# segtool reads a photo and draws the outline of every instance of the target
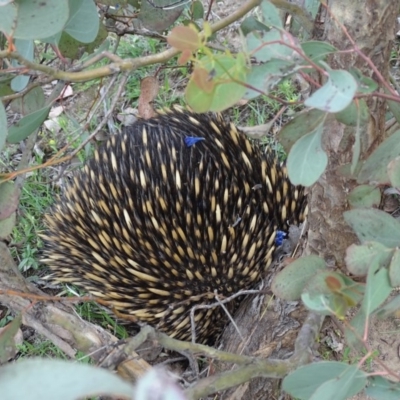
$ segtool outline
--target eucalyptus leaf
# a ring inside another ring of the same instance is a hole
[[[390,283],[388,270],[384,268],[380,268],[377,263],[372,263],[370,266],[368,271],[366,288],[361,308],[365,315],[369,316],[373,312],[388,298],[392,290]]]
[[[362,166],[357,178],[358,183],[383,184],[389,184],[390,182],[387,169],[389,162],[400,156],[400,130],[398,130],[389,137],[384,140],[365,161]]]
[[[350,192],[348,196],[348,202],[352,208],[367,208],[376,207],[380,205],[381,199],[381,194],[380,189],[369,185],[359,185]]]
[[[291,182],[295,185],[302,185],[306,187],[313,185],[319,178],[324,171],[328,163],[328,158],[322,147],[323,122],[321,122],[314,131],[303,136],[294,144],[288,156],[287,163],[288,174]]]
[[[50,107],[44,107],[24,117],[19,121],[15,124],[9,128],[9,133],[7,139],[8,143],[18,143],[26,138],[38,128],[40,127],[47,117],[50,111]]]
[[[271,289],[275,295],[282,299],[289,300],[295,300],[299,299],[304,288],[310,279],[315,275],[317,271],[326,269],[326,265],[323,259],[314,255],[310,255],[299,258],[291,263],[276,275],[272,283]]]
[[[308,109],[299,113],[281,129],[278,135],[279,141],[282,145],[288,154],[296,141],[305,135],[314,131],[322,124],[324,123],[327,115],[327,113],[317,109]]]
[[[2,150],[5,145],[8,132],[7,127],[7,117],[4,106],[2,102],[0,102],[0,151]]]
[[[14,39],[35,40],[40,40],[54,35],[62,31],[68,19],[69,13],[69,7],[68,0],[48,0],[39,2],[30,0],[20,0],[17,2],[13,2],[2,7],[1,6],[0,21],[1,30],[9,35],[12,35]]]
[[[329,381],[343,377],[354,375],[355,378],[359,379],[366,376],[363,372],[362,376],[355,372],[353,367],[344,362],[328,361],[320,361],[322,362],[317,362],[297,368],[283,379],[282,386],[283,390],[295,398],[301,400],[309,400],[320,386]],[[320,399],[326,399],[323,395]]]
[[[372,209],[356,209],[344,212],[344,220],[351,226],[361,243],[365,243],[371,241],[380,243],[387,247],[392,248],[396,247],[400,245],[400,222],[399,222],[387,213],[380,210]]]
[[[306,100],[304,104],[309,107],[314,107],[323,111],[334,113],[344,110],[352,101],[357,91],[357,83],[353,76],[349,72],[342,70],[332,70],[328,72],[329,74],[329,79],[321,88],[316,91]]]
[[[26,359],[0,367],[0,375],[1,399],[4,400],[27,399],[32,400],[44,400],[49,399],[66,400],[111,395],[114,397],[122,399],[131,399],[133,394],[133,386],[116,375],[112,372],[90,365],[74,362],[61,360],[32,358],[33,359]]]

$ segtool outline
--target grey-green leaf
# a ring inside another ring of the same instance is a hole
[[[396,248],[392,257],[389,267],[389,273],[390,283],[392,287],[396,287],[400,286],[400,249]]]
[[[338,50],[333,46],[328,43],[319,41],[309,41],[301,44],[302,49],[306,56],[315,62],[323,60],[330,54]]]
[[[389,248],[393,248],[400,245],[400,223],[387,213],[376,209],[356,209],[344,212],[344,220],[351,226],[361,243],[372,241],[378,242]]]
[[[384,268],[380,268],[376,263],[372,263],[370,267],[368,272],[366,288],[361,308],[367,316],[377,309],[388,297],[392,290],[389,279],[389,275],[388,270]]]
[[[91,43],[96,38],[99,28],[99,18],[96,6],[93,0],[82,0],[79,8],[72,10],[71,5],[75,2],[72,0],[70,0],[70,6],[71,10],[70,17],[65,27],[64,31],[72,37],[77,40],[83,43]]]
[[[328,361],[321,361],[323,362],[318,362],[301,367],[292,372],[284,378],[282,385],[283,390],[299,400],[309,400],[318,388],[325,383],[333,379],[337,379],[341,376],[348,376],[349,373],[354,373],[353,368],[346,363],[342,362]]]
[[[371,260],[376,260],[381,267],[387,267],[391,260],[393,253],[393,249],[390,249],[377,242],[368,242],[363,245],[359,245],[353,244],[347,248],[345,259],[347,269],[352,275],[359,276],[367,276],[368,271]]]
[[[362,127],[368,123],[370,115],[368,107],[364,99],[359,99],[357,102],[353,101],[343,110],[335,114],[336,119],[340,122],[346,125],[351,126],[357,127]]]
[[[252,32],[246,37],[247,47],[252,56],[255,57],[258,62],[266,62],[275,59],[279,59],[290,60],[294,52],[291,48],[279,43],[270,43],[275,41],[288,42],[287,34],[283,31],[273,28],[267,32],[264,31],[260,32]]]
[[[1,396],[2,400],[28,399],[31,400],[69,400],[73,399],[94,397],[107,395],[123,399],[132,399],[133,391],[133,386],[113,373],[104,369],[85,364],[61,360],[51,359],[27,359],[0,367],[0,378]]]
[[[366,395],[374,399],[379,400],[396,400],[400,399],[400,384],[398,383],[392,382],[385,378],[381,376],[371,376],[369,384],[365,391]]]
[[[342,70],[331,70],[329,73],[329,78],[327,82],[307,99],[304,104],[309,107],[313,107],[328,112],[335,113],[344,110],[352,101],[357,90],[357,83],[353,76],[349,72]]]
[[[271,289],[275,295],[282,299],[289,300],[295,300],[299,299],[304,288],[310,279],[312,277],[320,270],[325,270],[326,266],[324,260],[319,257],[314,255],[302,257],[294,261],[276,275],[273,281]]]
[[[266,26],[272,27],[283,28],[282,19],[277,8],[274,5],[268,1],[265,0],[261,2],[261,3],[262,21]]]
[[[38,40],[54,35],[58,32],[62,31],[67,21],[69,14],[68,0],[48,0],[39,2],[30,0],[19,0],[18,2],[14,2],[2,7],[0,15],[0,26],[2,31],[8,34],[12,34],[15,39]]]
[[[317,109],[308,109],[298,114],[289,122],[282,128],[278,135],[279,141],[282,145],[288,154],[296,141],[305,135],[314,131],[324,122],[327,115],[327,113]]]
[[[268,94],[272,88],[278,84],[282,78],[291,74],[296,66],[290,61],[274,59],[263,64],[257,65],[252,67],[247,76],[247,84],[257,89],[256,91],[247,87],[244,98],[249,100],[257,97],[261,95],[260,90],[264,94]]]
[[[357,178],[358,183],[383,184],[389,184],[390,182],[387,169],[389,162],[400,156],[400,129],[382,142],[378,147],[367,159],[362,166]]]
[[[322,147],[323,122],[312,132],[300,138],[293,146],[288,156],[287,164],[288,174],[291,182],[295,185],[311,186],[315,183],[324,171],[328,163],[328,158]]]
[[[367,386],[367,375],[363,370],[358,369],[357,365],[349,365],[341,374],[318,387],[309,400],[345,400],[355,395]]]
[[[24,58],[29,61],[33,61],[34,55],[34,44],[33,40],[27,40],[15,39],[15,45],[17,50],[20,54]],[[16,92],[22,91],[27,85],[30,79],[30,75],[22,75],[22,74],[13,78],[11,82],[11,88]],[[17,67],[21,65],[15,60],[12,60],[12,66]]]
[[[361,185],[356,187],[349,193],[348,198],[349,203],[352,208],[367,208],[376,207],[380,205],[381,199],[381,194],[380,189],[372,186],[366,185]]]
[[[0,102],[0,151],[2,150],[5,144],[7,135],[8,134],[7,125],[7,117],[4,106],[2,102]]]
[[[40,127],[47,117],[51,107],[44,107],[24,117],[14,125],[9,128],[9,133],[7,139],[8,143],[18,143],[26,138],[38,128]]]

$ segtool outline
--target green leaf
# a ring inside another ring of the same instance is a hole
[[[33,400],[55,399],[60,400],[67,400],[100,396],[111,396],[124,399],[131,399],[133,395],[133,386],[113,373],[104,369],[95,367],[90,365],[67,361],[51,359],[27,359],[0,367],[0,385],[2,393],[2,400],[28,399]]]
[[[15,356],[17,352],[15,341],[15,337],[21,325],[22,321],[22,316],[23,315],[19,314],[8,324],[4,328],[0,333],[0,365],[1,365],[7,362]]]
[[[370,382],[368,386],[365,391],[366,395],[374,399],[379,400],[398,400],[400,397],[400,383],[392,382],[385,378],[381,376],[372,376],[369,380]]]
[[[76,60],[81,59],[83,52],[90,54],[94,52],[101,44],[105,42],[108,35],[108,33],[104,25],[102,23],[99,28],[98,34],[96,38],[92,43],[84,44],[71,37],[68,33],[63,32],[60,38],[58,43],[58,47],[61,53],[64,57],[72,60]]]
[[[329,79],[324,85],[310,96],[304,103],[307,107],[314,107],[323,111],[334,113],[344,110],[352,101],[357,90],[357,83],[353,76],[349,72],[342,70],[329,70]]]
[[[359,309],[355,316],[351,319],[350,324],[351,330],[346,324],[344,328],[345,337],[345,341],[350,347],[361,351],[365,349],[362,339],[366,325],[366,317],[363,311]]]
[[[384,319],[393,315],[393,314],[397,314],[397,313],[400,308],[400,296],[397,296],[391,300],[380,308],[375,311],[375,315],[379,318]]]
[[[380,205],[381,199],[381,193],[378,188],[367,185],[361,185],[356,187],[349,193],[348,198],[349,203],[352,208],[367,208],[376,207]]]
[[[266,26],[270,27],[283,28],[282,18],[281,17],[277,8],[272,4],[268,1],[265,0],[261,2],[261,3],[262,21]]]
[[[37,40],[43,39],[62,31],[67,21],[69,14],[68,0],[48,0],[39,2],[30,0],[18,0],[1,7],[0,20],[1,31],[13,36],[14,39]]]
[[[18,208],[20,191],[19,186],[15,185],[14,182],[2,182],[0,185],[0,220],[5,219],[12,215]]]
[[[318,314],[323,315],[334,315],[335,313],[331,304],[330,305],[332,296],[325,294],[314,294],[312,295],[308,293],[302,293],[301,299],[306,307],[310,310]]]
[[[312,276],[314,276],[317,271],[327,269],[324,260],[319,257],[314,255],[302,257],[292,262],[276,275],[272,283],[272,287],[271,288],[274,294],[280,298],[290,301],[299,299],[304,288]]]
[[[292,147],[288,156],[287,163],[288,174],[291,182],[295,185],[310,186],[315,183],[324,171],[328,163],[328,158],[322,147],[323,122],[322,121],[313,132],[307,134],[299,139]]]
[[[64,29],[65,32],[75,39],[83,43],[91,43],[97,36],[99,28],[99,18],[96,6],[93,0],[79,0],[78,2],[75,0],[69,0],[70,10],[70,17]]]
[[[294,63],[288,61],[275,59],[260,65],[253,66],[247,76],[247,85],[259,89],[256,91],[246,87],[244,98],[249,100],[260,96],[260,91],[267,95],[281,80],[284,77],[286,77],[293,73],[296,66]]]
[[[356,373],[353,366],[349,366],[348,363],[331,361],[323,361],[321,362],[316,362],[299,368],[292,372],[283,379],[282,386],[283,390],[299,400],[309,400],[320,386],[329,381],[343,377],[345,383],[349,377],[353,376],[354,382],[365,379],[366,374],[361,371]],[[319,400],[324,400],[331,397],[320,396]],[[331,399],[339,400],[339,397]],[[358,392],[358,389],[354,394]]]
[[[20,55],[29,61],[33,61],[34,57],[34,44],[33,40],[26,40],[16,39],[14,43]],[[18,92],[23,90],[27,85],[31,77],[27,75],[18,75],[12,79],[11,83],[11,87],[13,91]],[[20,65],[16,60],[12,60],[12,65],[15,67],[19,67]]]
[[[390,283],[392,287],[396,287],[400,286],[400,249],[396,248],[392,257],[389,267],[389,273]]]
[[[244,85],[238,82],[245,82],[247,73],[246,62],[244,55],[239,53],[236,58],[226,54],[220,56],[216,56],[212,58],[206,57],[201,60],[201,65],[208,73],[211,78],[206,82],[212,86],[211,91],[206,91],[200,88],[192,76],[186,88],[185,97],[188,104],[194,111],[199,112],[213,111],[216,112],[222,111],[231,106],[241,99],[246,89]]]
[[[328,270],[319,271],[310,277],[304,289],[301,297],[307,308],[320,314],[327,315],[335,314],[339,319],[343,318],[348,308],[355,305],[359,300],[359,291],[355,282],[351,280],[345,281],[344,276],[336,272]],[[350,292],[352,289],[355,293],[354,297]]]
[[[358,183],[383,184],[389,184],[390,182],[387,169],[389,162],[400,156],[400,129],[382,142],[378,147],[367,159],[362,166],[357,178]]]
[[[340,122],[346,125],[351,126],[357,127],[357,126],[361,127],[365,125],[369,122],[370,115],[368,107],[364,99],[360,99],[356,101],[358,102],[353,101],[343,110],[335,114],[336,119]]]
[[[0,220],[0,240],[4,240],[8,239],[12,232],[16,224],[16,212],[13,212],[8,218]]]
[[[257,19],[253,16],[250,16],[243,20],[241,24],[240,28],[243,34],[243,36],[247,36],[250,32],[255,31],[269,31],[268,27],[263,24]]]
[[[400,222],[399,222],[385,212],[374,209],[356,209],[344,212],[344,220],[351,226],[361,243],[372,241],[378,242],[389,248],[393,248],[400,245]]]
[[[279,141],[282,145],[286,153],[289,153],[292,147],[296,141],[305,135],[314,131],[322,124],[324,123],[327,115],[327,113],[317,109],[308,109],[298,114],[281,129],[278,135]]]
[[[14,125],[9,128],[9,133],[7,139],[8,143],[18,143],[26,138],[39,127],[46,119],[50,110],[50,107],[44,107],[24,117],[18,122]]]
[[[367,276],[368,271],[371,260],[375,260],[379,266],[384,267],[388,266],[392,257],[393,249],[390,249],[377,242],[367,242],[363,245],[359,245],[353,244],[347,248],[345,259],[347,269],[352,275],[359,276]]]
[[[7,129],[7,117],[3,103],[0,100],[0,153],[1,151],[5,145],[8,130]]]
[[[170,0],[152,0],[152,2],[146,1],[141,1],[140,12],[137,18],[138,21],[142,23],[145,28],[152,31],[161,32],[167,29],[178,19],[186,5],[185,1],[181,6],[177,4],[171,7],[167,7],[172,4]],[[159,7],[158,8],[154,7],[153,4]]]
[[[318,388],[313,394],[309,400],[345,400],[355,395],[367,386],[367,375],[364,371],[360,370],[354,365],[349,365],[347,369],[343,371],[340,375],[326,382],[320,386]]]
[[[285,43],[289,43],[288,33],[273,28],[267,32],[264,31],[260,32],[252,32],[247,35],[246,41],[248,50],[255,59],[259,62],[266,62],[275,59],[281,59],[289,61],[291,60],[294,52],[292,49],[285,45],[278,43],[270,43],[273,42],[280,41]]]
[[[359,69],[353,68],[349,71],[356,80],[358,85],[358,90],[360,93],[364,93],[366,94],[371,93],[377,90],[378,88],[378,84],[372,79],[362,74],[362,73]]]
[[[191,9],[192,19],[195,20],[203,19],[204,17],[204,8],[202,3],[200,0],[196,0],[191,3]]]
[[[11,105],[11,109],[15,112],[23,115],[27,115],[32,113],[44,107],[46,101],[43,90],[42,86],[38,86],[33,88],[21,98],[18,98],[12,101]]]
[[[368,271],[366,288],[364,296],[362,303],[361,309],[367,317],[382,304],[389,296],[392,290],[389,279],[389,275],[387,269],[378,267],[380,266],[376,263],[372,263]]]
[[[306,56],[316,63],[327,58],[328,55],[337,51],[335,47],[326,42],[316,41],[309,41],[301,44],[301,47]]]

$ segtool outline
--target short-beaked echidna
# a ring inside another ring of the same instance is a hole
[[[51,215],[47,217],[48,230],[44,237],[44,262],[51,268],[51,277],[54,281],[74,284],[98,298],[111,301],[115,309],[152,325],[173,337],[185,340],[191,339],[190,311],[193,305],[215,303],[215,292],[220,300],[240,290],[247,289],[260,279],[271,263],[276,246],[276,236],[279,231],[287,231],[289,223],[299,223],[303,218],[305,199],[303,188],[293,187],[287,177],[286,170],[269,151],[263,153],[230,123],[225,122],[221,115],[197,114],[177,108],[147,120],[140,120],[120,134],[114,135],[95,152],[94,156],[67,186]],[[225,311],[220,307],[195,311],[196,342],[209,342],[222,330],[227,320]]]

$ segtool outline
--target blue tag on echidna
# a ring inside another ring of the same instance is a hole
[[[187,147],[190,147],[197,143],[197,142],[205,140],[205,138],[201,137],[185,137],[185,139],[184,140]]]
[[[287,233],[283,231],[278,230],[276,234],[275,240],[275,244],[278,246],[281,246],[283,244],[283,240],[287,237]]]

